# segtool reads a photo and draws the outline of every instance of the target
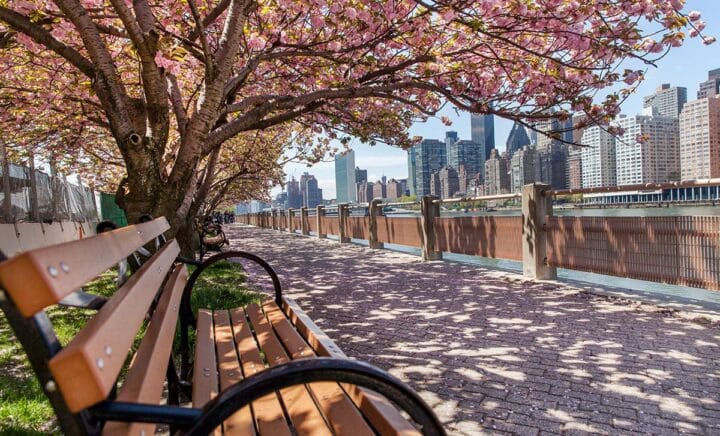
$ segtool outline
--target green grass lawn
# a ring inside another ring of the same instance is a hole
[[[5,319],[4,315],[0,314],[0,434],[60,434],[54,419],[54,413],[32,371],[22,348],[16,340]],[[195,312],[199,308],[221,309],[242,306],[261,300],[262,295],[247,290],[246,275],[239,264],[223,261],[214,265],[203,273],[197,283],[190,302]],[[47,311],[62,345],[66,344],[82,327],[95,311],[70,308],[54,307]],[[116,271],[108,271],[84,288],[85,291],[104,296],[111,296],[115,289]],[[139,333],[136,347],[140,337]]]

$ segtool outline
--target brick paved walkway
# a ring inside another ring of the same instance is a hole
[[[453,435],[505,432],[522,434],[555,433],[585,433],[720,434],[720,327],[683,320],[651,307],[594,296],[572,288],[524,281],[517,275],[449,262],[422,263],[414,256],[246,227],[229,230],[233,248],[256,252],[277,268],[285,290],[348,355],[366,360],[409,382],[427,400]]]

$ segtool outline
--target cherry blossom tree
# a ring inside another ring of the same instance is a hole
[[[82,159],[110,160],[126,173],[117,194],[131,221],[143,213],[167,216],[175,230],[187,229],[193,207],[213,190],[202,178],[220,160],[227,161],[237,143],[250,144],[255,133],[281,126],[289,139],[297,132],[314,132],[310,155],[322,155],[332,139],[350,136],[405,146],[412,144],[406,130],[415,119],[432,116],[447,102],[462,110],[495,115],[528,123],[545,118],[552,108],[560,119],[581,110],[594,122],[608,123],[618,111],[618,104],[642,78],[643,69],[623,68],[623,61],[633,60],[650,65],[666,50],[681,44],[687,33],[712,44],[713,38],[701,35],[703,25],[698,12],[683,12],[683,0],[241,0],[0,0],[0,68],[2,74],[0,106],[10,107],[0,119],[2,131],[18,131],[16,144],[35,145]],[[598,91],[624,81],[627,86],[601,100]],[[258,157],[276,159],[278,154],[257,151]],[[186,251],[189,247],[188,238],[180,238]]]

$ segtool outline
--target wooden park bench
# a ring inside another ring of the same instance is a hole
[[[278,277],[267,263],[250,253],[228,252],[211,257],[202,263],[180,258],[178,242],[162,237],[170,225],[162,218],[75,241],[26,252],[0,262],[0,304],[54,409],[62,431],[67,434],[130,434],[150,436],[157,428],[182,434],[266,434],[270,435],[317,434],[444,434],[440,423],[420,397],[398,379],[370,365],[348,359],[291,299],[282,296]],[[272,300],[228,310],[200,310],[196,317],[190,308],[190,294],[199,275],[217,261],[239,257],[258,264],[272,279],[275,294]],[[66,346],[62,347],[44,310],[55,304],[98,311]],[[138,249],[147,255],[134,273],[107,299],[78,290],[94,278],[130,256],[138,259]],[[146,320],[146,327],[126,372],[120,376],[133,348],[133,341]],[[172,353],[179,319],[180,370],[179,374]],[[194,360],[190,358],[190,329],[195,328]],[[198,266],[189,277],[186,263],[194,263]],[[154,240],[155,250],[146,251]]]

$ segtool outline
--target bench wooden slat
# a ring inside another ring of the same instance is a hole
[[[139,347],[131,363],[126,377],[118,392],[117,400],[131,402],[151,404],[159,404],[161,398],[165,377],[170,356],[178,318],[180,300],[188,274],[185,266],[176,266],[168,280]],[[103,435],[143,434],[150,435],[155,433],[156,424],[110,422],[103,428]]]
[[[280,391],[284,403],[294,427],[299,434],[308,435],[328,435],[332,434],[323,417],[305,386],[294,386]],[[251,304],[245,309],[254,328],[261,349],[264,353],[270,366],[275,366],[289,361],[288,357],[265,317],[259,306],[255,304]]]
[[[385,398],[367,389],[347,384],[341,384],[343,388],[379,434],[386,435],[419,436],[421,433],[405,419],[393,405]],[[345,354],[309,317],[291,298],[283,297],[283,311],[292,322],[303,337],[315,350],[320,356],[347,358]]]
[[[209,401],[218,394],[218,379],[213,326],[212,312],[204,309],[199,309],[197,318],[196,333],[195,355],[193,373],[193,390],[192,395],[193,407],[197,408],[201,408]]]
[[[373,430],[366,423],[361,413],[347,396],[338,383],[332,382],[311,383],[309,387],[315,396],[330,424],[336,434],[352,434],[356,436],[366,435],[370,436],[374,435]],[[293,327],[273,300],[262,304],[268,319],[293,359],[315,357],[316,354]]]
[[[243,377],[238,359],[228,314],[227,310],[216,310],[214,313],[215,331],[215,341],[221,390],[225,389],[241,381]],[[223,422],[224,435],[255,435],[255,429],[251,412],[250,407],[245,407],[236,412]],[[281,416],[282,424],[285,424],[284,419],[281,411]],[[280,434],[290,434],[285,425],[286,433],[277,433]]]
[[[19,255],[0,263],[0,282],[22,315],[28,317],[49,306],[55,304],[103,272],[117,264],[131,254],[138,248],[170,228],[164,217],[150,222],[118,229],[87,238],[33,250]]]
[[[163,247],[136,272],[107,302],[63,350],[49,361],[49,368],[70,410],[76,412],[104,400],[112,389],[136,334],[150,306],[180,250],[179,245],[174,241]]]
[[[248,377],[265,369],[265,366],[242,309],[235,309],[230,312],[237,350],[240,356],[244,377]],[[251,406],[254,413],[256,425],[260,434],[291,434],[277,393],[272,393],[253,402]]]

